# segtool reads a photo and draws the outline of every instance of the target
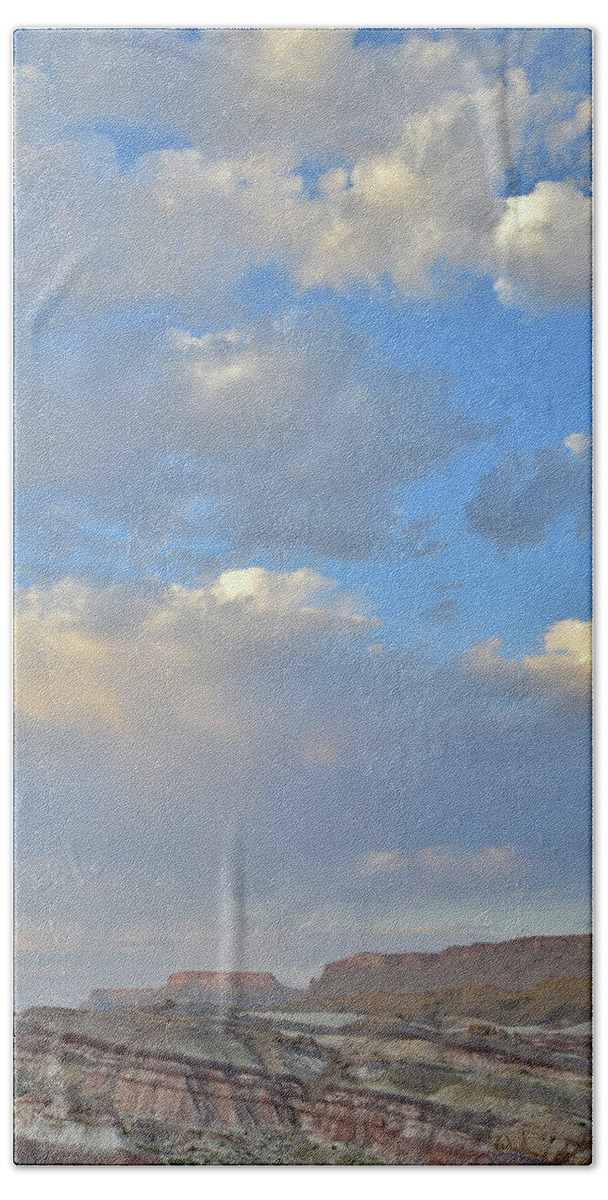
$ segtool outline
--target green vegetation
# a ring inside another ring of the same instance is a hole
[[[195,1135],[166,1130],[164,1139],[152,1146],[143,1136],[135,1137],[136,1129],[131,1127],[131,1138],[140,1149],[156,1153],[168,1165],[379,1165],[380,1160],[360,1146],[341,1143],[322,1145],[307,1138],[300,1132],[288,1133],[222,1133],[202,1132]]]
[[[374,1083],[416,1097],[430,1098],[458,1108],[496,1112],[516,1117],[523,1109],[546,1110],[572,1117],[589,1118],[590,1098],[589,1088],[582,1080],[571,1086],[563,1077],[548,1085],[519,1072],[493,1076],[464,1075],[459,1070],[428,1063],[401,1061],[392,1064]]]

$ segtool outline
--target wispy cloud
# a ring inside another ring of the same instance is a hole
[[[400,872],[410,872],[434,876],[439,879],[464,874],[467,878],[482,879],[499,879],[513,876],[523,864],[523,858],[515,846],[488,846],[473,850],[453,845],[437,845],[410,850],[382,851],[371,851],[362,857],[358,865],[359,874],[370,875]]]

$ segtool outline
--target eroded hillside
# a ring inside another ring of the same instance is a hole
[[[153,1164],[192,1163],[587,1163],[590,1156],[589,1028],[584,1026],[529,1025],[518,1028],[473,1020],[434,1024],[392,1009],[390,1001],[364,1013],[356,996],[332,1003],[332,1011],[233,1010],[228,1014],[173,1009],[90,1012],[65,1009],[33,1008],[18,1017],[16,1031],[16,1159],[20,1162],[65,1162]]]

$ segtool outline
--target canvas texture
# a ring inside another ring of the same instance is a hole
[[[584,29],[36,29],[15,32],[15,935],[15,1162],[42,1165],[587,1165],[590,1161],[591,920],[591,33]]]

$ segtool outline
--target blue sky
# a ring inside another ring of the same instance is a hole
[[[18,622],[17,839],[24,998],[74,1001],[95,984],[156,982],[167,970],[229,962],[243,945],[249,964],[300,982],[326,959],[363,948],[408,949],[519,933],[576,931],[587,924],[589,796],[588,625],[590,618],[590,37],[585,30],[359,30],[18,30],[16,37],[16,567]],[[236,936],[228,916],[235,872],[246,882],[248,929]]]

